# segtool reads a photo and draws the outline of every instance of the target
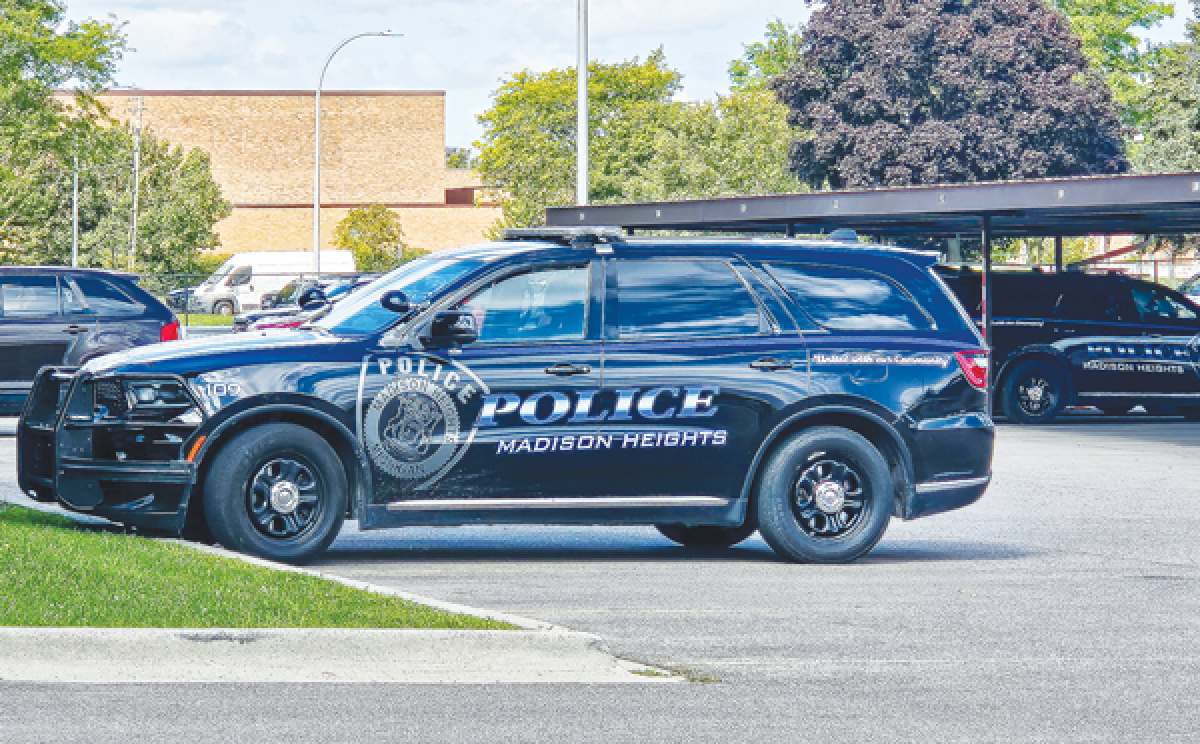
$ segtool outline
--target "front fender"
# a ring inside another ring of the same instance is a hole
[[[314,396],[297,393],[267,393],[248,397],[225,407],[204,422],[184,444],[184,451],[189,461],[196,463],[198,473],[203,474],[209,458],[224,442],[247,427],[260,423],[282,421],[319,426],[327,430],[326,438],[338,453],[347,469],[352,490],[350,502],[356,514],[364,508],[373,490],[370,464],[365,451],[345,420],[347,414],[328,401]]]

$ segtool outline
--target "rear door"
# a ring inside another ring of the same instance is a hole
[[[0,397],[9,409],[22,401],[41,366],[62,364],[65,356],[75,339],[68,331],[61,315],[58,281],[54,275],[22,274],[0,274]]]
[[[1125,346],[1136,354],[1135,372],[1130,376],[1142,391],[1161,395],[1167,403],[1184,397],[1190,404],[1200,396],[1200,309],[1176,291],[1146,282],[1130,282],[1130,292],[1139,316],[1141,335]]]
[[[738,499],[751,460],[778,410],[807,394],[807,354],[804,340],[786,318],[776,318],[751,288],[749,268],[733,256],[668,256],[606,258],[604,395],[600,405],[599,437],[612,445],[596,458],[602,465],[597,481],[614,495],[710,500],[697,506],[721,506],[716,500]]]

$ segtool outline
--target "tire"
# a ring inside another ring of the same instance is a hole
[[[233,304],[228,301],[220,301],[213,304],[213,314],[224,316],[230,316],[234,314]]]
[[[893,506],[893,482],[885,459],[870,442],[858,433],[838,427],[818,427],[795,434],[777,447],[766,464],[757,492],[756,511],[759,533],[780,557],[806,563],[844,563],[854,561],[871,551],[882,537],[889,523]]]
[[[1041,424],[1051,422],[1066,404],[1066,379],[1060,370],[1048,363],[1038,360],[1030,360],[1017,365],[1006,378],[1003,387],[1003,410],[1008,420],[1024,424]]]
[[[757,529],[752,520],[747,520],[747,524],[737,527],[697,526],[686,526],[678,524],[665,524],[655,525],[656,529],[666,538],[678,544],[693,548],[728,548],[740,543],[752,535]]]
[[[238,435],[221,447],[209,467],[203,494],[206,521],[215,539],[229,549],[287,563],[306,563],[323,552],[336,537],[343,523],[347,506],[347,481],[342,462],[329,444],[312,430],[294,424],[273,423],[255,427]]]

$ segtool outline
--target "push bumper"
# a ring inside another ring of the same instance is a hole
[[[18,425],[17,434],[18,485],[23,492],[41,502],[56,502],[70,510],[99,516],[128,525],[176,533],[181,532],[196,473],[194,464],[185,460],[128,461],[97,456],[94,433],[101,428],[82,415],[70,416],[73,404],[81,410],[90,410],[90,394],[86,406],[76,405],[80,383],[73,369],[47,367],[36,379]]]

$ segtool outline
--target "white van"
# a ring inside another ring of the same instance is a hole
[[[206,280],[191,291],[188,310],[193,313],[206,313],[229,315],[259,308],[264,294],[278,292],[292,280],[312,274],[313,253],[305,251],[265,252],[235,253]],[[355,272],[353,252],[344,250],[321,251],[321,274],[349,274]]]

